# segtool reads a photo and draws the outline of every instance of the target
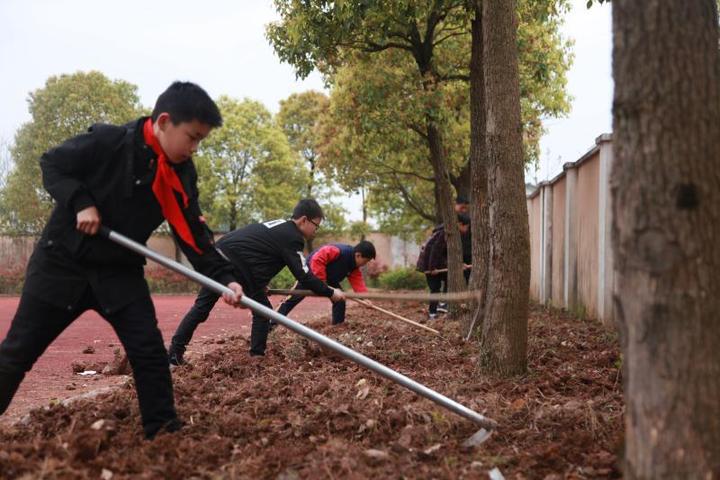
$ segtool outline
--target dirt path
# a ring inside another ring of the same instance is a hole
[[[123,383],[128,379],[123,375],[108,376],[104,375],[81,376],[73,372],[72,365],[75,361],[89,366],[113,361],[115,349],[122,348],[111,326],[95,312],[86,312],[54,341],[26,377],[6,414],[0,417],[0,423],[12,422],[26,414],[30,409],[106,387]],[[193,341],[188,350],[189,359],[211,352],[230,335],[249,337],[250,325],[250,314],[248,310],[233,309],[219,301],[208,321],[200,326]],[[167,346],[176,327],[194,301],[195,296],[155,296],[154,300],[159,325]],[[327,299],[307,298],[293,312],[293,318],[304,322],[330,313]],[[0,297],[0,338],[5,338],[19,301],[19,297]],[[82,353],[88,347],[92,347],[95,353],[89,354]],[[274,305],[281,297],[273,297]]]

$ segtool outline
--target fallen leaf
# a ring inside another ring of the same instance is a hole
[[[505,478],[501,472],[497,467],[496,467],[489,471],[488,470],[488,475],[490,479],[491,480],[504,480]]]
[[[423,451],[426,455],[430,455],[442,448],[442,444],[436,444],[428,448]]]
[[[361,400],[365,399],[369,393],[370,388],[369,385],[365,385],[356,395],[356,399],[357,398]]]
[[[101,419],[99,420],[98,420],[91,425],[91,429],[96,430],[101,430],[105,423],[105,420]]]
[[[461,446],[466,449],[474,448],[480,445],[489,439],[492,434],[492,431],[489,431],[484,428],[482,428],[476,432],[462,443]]]
[[[386,452],[382,450],[372,449],[368,449],[363,452],[365,456],[374,460],[383,461],[389,459],[389,454]]]

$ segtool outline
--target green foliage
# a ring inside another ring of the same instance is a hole
[[[521,106],[521,113],[523,124],[523,138],[526,155],[526,162],[537,162],[539,158],[539,148],[540,140],[545,131],[542,125],[542,119],[565,116],[570,110],[570,98],[566,91],[567,83],[567,73],[573,61],[573,55],[571,51],[572,42],[563,39],[560,32],[564,16],[570,9],[568,0],[520,0],[517,5],[519,22],[517,44],[518,44]]]
[[[421,273],[412,268],[397,268],[381,274],[379,277],[379,283],[381,288],[389,290],[416,290],[425,289],[427,285],[425,276]]]
[[[292,0],[275,0],[281,21],[268,27],[267,34],[280,58],[294,65],[299,76],[304,76],[314,68],[323,72],[332,88],[330,103],[321,122],[318,167],[347,190],[366,189],[369,209],[384,231],[398,233],[425,228],[436,221],[435,180],[430,167],[426,122],[431,118],[440,129],[447,170],[456,185],[467,173],[467,155],[469,148],[469,84],[470,28],[467,2],[359,1],[329,2],[299,2]],[[569,109],[569,99],[565,91],[567,71],[571,63],[570,44],[561,37],[559,29],[569,4],[567,0],[518,0],[521,102],[526,158],[530,163],[538,158],[543,118],[564,115]]]
[[[456,34],[455,27],[467,21],[466,0],[447,0],[436,2],[418,2],[414,0],[362,0],[334,2],[327,0],[304,2],[296,0],[275,0],[275,6],[282,20],[271,24],[267,28],[267,36],[281,60],[294,66],[299,77],[306,77],[315,67],[324,73],[332,73],[333,69],[345,63],[345,55],[353,51],[377,52],[392,48],[400,48],[408,51],[423,41],[429,42],[446,37],[451,38]],[[415,51],[418,60],[424,63],[429,50],[431,55],[432,47],[426,42],[426,51]]]
[[[11,154],[10,150],[11,146],[9,142],[5,141],[4,139],[0,139],[0,225],[5,222],[1,219],[9,218],[10,212],[6,210],[9,206],[2,202],[2,193],[7,185],[7,181],[13,166]]]
[[[336,202],[331,200],[325,200],[320,203],[325,216],[318,233],[323,236],[338,236],[344,234],[347,229],[347,222],[346,218],[348,213],[346,209]]]
[[[330,102],[325,94],[314,91],[308,91],[303,93],[293,94],[280,102],[280,109],[275,119],[276,123],[283,131],[287,137],[291,148],[296,155],[302,159],[307,170],[307,175],[303,189],[303,196],[317,199],[322,206],[326,216],[322,229],[322,234],[342,234],[346,227],[345,216],[347,212],[335,199],[338,193],[333,182],[317,168],[319,153],[318,149],[320,132],[319,123]]]
[[[435,115],[443,120],[439,124],[445,143],[445,161],[452,174],[457,174],[464,162],[469,140],[469,129],[467,89],[459,82],[442,84],[431,94],[422,89],[422,79],[409,58],[400,52],[390,50],[370,56],[358,54],[352,64],[338,69],[335,75],[330,107],[321,125],[322,137],[319,167],[346,189],[351,190],[362,188],[366,189],[369,209],[384,231],[392,232],[421,227],[435,220],[434,199],[434,179],[430,169],[427,141],[424,136],[425,112],[424,106],[434,102],[433,98],[439,95],[444,98],[443,108],[436,109]],[[414,211],[414,215],[404,215],[405,211]]]
[[[296,281],[295,278],[287,267],[285,267],[274,277],[273,277],[269,283],[269,287],[273,289],[288,289],[292,288]]]
[[[350,237],[359,239],[364,237],[368,235],[371,231],[370,225],[368,223],[361,221],[355,221],[350,224],[348,231]]]
[[[280,102],[280,109],[275,121],[287,136],[291,149],[304,159],[309,172],[305,196],[310,197],[315,196],[315,179],[316,171],[315,166],[318,154],[316,150],[318,123],[320,117],[327,108],[328,102],[327,96],[319,92],[313,91],[309,91],[293,95]]]
[[[4,188],[7,182],[7,179],[12,169],[12,160],[11,153],[10,149],[11,147],[10,143],[3,139],[0,139],[0,192]]]
[[[277,218],[287,218],[295,204],[301,196],[307,173],[299,157],[292,154],[286,137],[273,121],[270,113],[261,103],[246,99],[240,102],[223,95],[217,102],[224,119],[224,125],[212,133],[202,144],[195,161],[198,170],[200,198],[201,205],[211,227],[220,230],[231,230],[252,222]]]
[[[109,79],[99,72],[92,71],[50,77],[44,87],[31,93],[28,100],[31,121],[22,125],[16,134],[11,152],[14,166],[0,195],[0,207],[2,228],[5,232],[16,233],[37,234],[45,223],[53,204],[52,200],[42,187],[39,160],[43,152],[84,131],[93,124],[98,122],[118,124],[125,123],[141,115],[142,110],[137,93],[137,87],[125,81]]]

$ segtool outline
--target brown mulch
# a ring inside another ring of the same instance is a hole
[[[432,323],[446,338],[436,337],[391,319],[378,312],[351,308],[346,324],[333,328],[326,319],[310,322],[311,327],[493,419],[501,425],[486,442],[473,448],[462,444],[479,429],[469,421],[280,327],[271,334],[268,356],[260,360],[247,356],[247,339],[229,336],[227,344],[173,371],[178,411],[187,424],[180,432],[159,435],[155,441],[142,440],[136,400],[132,384],[87,400],[33,411],[24,422],[0,429],[0,478],[142,478],[264,478],[289,480],[299,478],[488,478],[488,472],[496,468],[507,478],[619,478],[617,451],[621,449],[623,411],[618,346],[615,336],[597,323],[534,307],[529,320],[529,369],[526,375],[509,379],[488,378],[477,372],[477,346],[459,341],[457,321],[441,320]],[[421,304],[402,305],[380,304],[419,322],[425,316]]]

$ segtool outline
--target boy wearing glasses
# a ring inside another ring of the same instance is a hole
[[[340,289],[331,288],[313,274],[307,266],[303,253],[305,240],[314,237],[324,216],[321,207],[314,199],[302,199],[294,208],[292,218],[288,220],[275,220],[246,226],[225,235],[216,244],[217,250],[235,266],[235,277],[242,286],[245,295],[266,306],[272,308],[265,292],[266,286],[286,265],[298,281],[318,295],[328,297],[334,302],[342,301],[346,298]],[[198,325],[206,320],[220,295],[202,287],[193,306],[180,323],[172,339],[169,351],[169,361],[171,365],[182,365],[184,352]],[[269,331],[269,320],[253,312],[252,321],[250,355],[264,355]]]

